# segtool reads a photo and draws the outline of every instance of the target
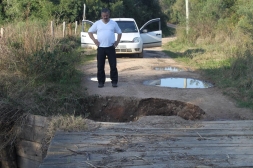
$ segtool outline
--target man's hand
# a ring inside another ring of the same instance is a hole
[[[118,45],[120,43],[117,41],[115,41],[114,45],[115,49]]]
[[[117,39],[114,44],[115,49],[118,45],[120,41],[122,34],[118,34]]]
[[[89,32],[88,33],[89,37],[91,38],[97,47],[99,47],[100,44],[98,40],[94,38],[93,33]]]
[[[100,44],[98,40],[96,39],[93,40],[96,46],[99,47]]]

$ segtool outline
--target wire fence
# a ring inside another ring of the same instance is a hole
[[[63,22],[60,24],[55,24],[54,20],[53,22],[52,20],[50,23],[50,32],[53,38],[54,37],[61,37],[72,36],[76,36],[80,34],[81,30],[81,25],[78,24],[78,21],[76,21],[73,23],[69,23]],[[1,27],[0,30],[0,38],[4,38],[6,36],[5,33],[8,33],[6,32],[4,27]]]

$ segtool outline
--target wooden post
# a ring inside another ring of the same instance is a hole
[[[0,37],[3,38],[4,30],[4,28],[1,28],[1,32]]]
[[[63,37],[65,37],[65,34],[66,24],[67,23],[63,22]]]
[[[78,23],[79,22],[75,21],[75,36],[77,33],[77,29]]]
[[[53,38],[54,36],[54,24],[52,20],[51,22],[51,34]]]
[[[68,23],[68,35],[72,36],[72,28],[71,23]]]

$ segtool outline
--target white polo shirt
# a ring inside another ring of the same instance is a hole
[[[105,24],[102,20],[99,20],[94,23],[89,29],[88,32],[97,33],[97,40],[99,41],[100,45],[99,47],[108,47],[112,46],[115,42],[115,33],[121,34],[122,32],[117,23],[114,21],[110,19],[108,23]]]

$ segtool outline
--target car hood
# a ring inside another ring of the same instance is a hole
[[[132,40],[136,37],[139,37],[140,39],[140,37],[139,33],[122,33],[122,36],[120,41],[123,42],[127,42],[134,41]],[[117,34],[115,34],[116,40],[117,38]]]

